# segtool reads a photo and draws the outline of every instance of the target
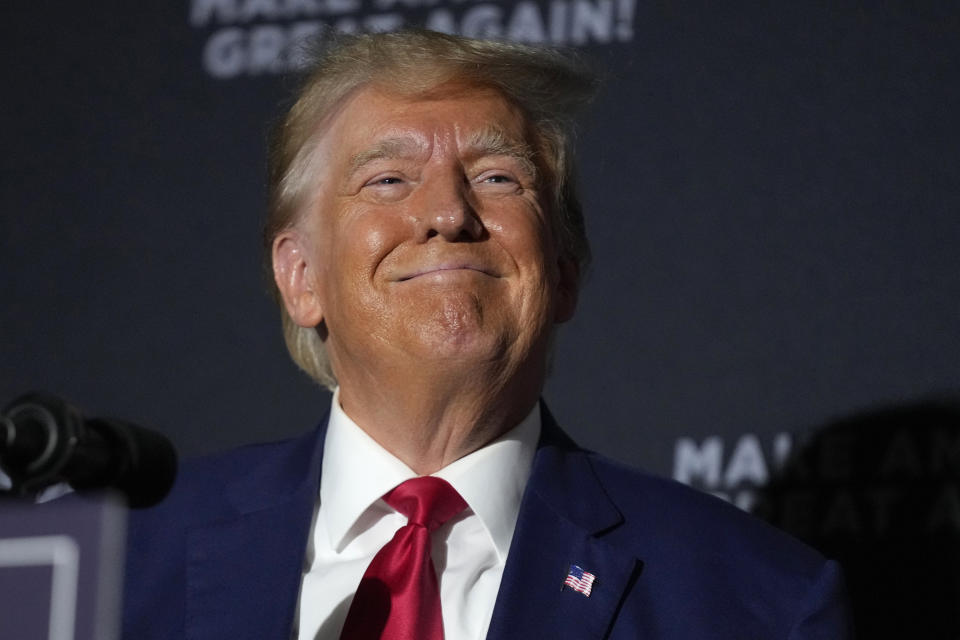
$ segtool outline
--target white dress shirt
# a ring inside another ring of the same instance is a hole
[[[334,392],[323,454],[319,498],[306,558],[295,637],[301,640],[338,640],[355,591],[372,558],[408,520],[384,502],[382,496],[400,483],[418,475],[373,440],[344,413]],[[540,431],[540,412],[538,404],[520,424],[487,446],[456,461],[433,474],[449,482],[465,500],[469,508],[432,534],[432,557],[439,581],[445,640],[480,640],[486,636]]]

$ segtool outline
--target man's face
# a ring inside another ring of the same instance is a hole
[[[532,356],[544,359],[551,326],[572,316],[576,292],[576,268],[560,258],[545,206],[549,195],[540,191],[542,181],[523,114],[493,90],[451,86],[429,98],[408,98],[368,86],[349,98],[325,126],[318,149],[320,172],[316,195],[292,233],[298,239],[286,248],[280,238],[274,249],[282,261],[285,248],[301,260],[302,294],[289,309],[294,320],[304,326],[326,325],[328,353],[341,385],[373,364],[406,363],[417,366],[459,366],[496,362],[513,371]]]

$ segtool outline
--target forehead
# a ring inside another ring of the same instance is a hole
[[[330,155],[345,158],[385,141],[399,152],[417,148],[430,149],[439,144],[451,146],[461,150],[471,146],[512,143],[526,145],[528,141],[528,123],[521,110],[492,88],[459,86],[447,84],[424,94],[406,95],[376,86],[367,86],[353,93],[340,107],[321,133],[321,145],[326,146]]]

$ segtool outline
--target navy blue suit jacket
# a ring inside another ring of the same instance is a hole
[[[543,429],[487,638],[734,639],[840,639],[850,637],[839,567],[784,534],[721,501],[671,481],[648,476],[575,446],[545,411]],[[170,497],[158,507],[132,514],[128,557],[123,638],[134,640],[186,638],[200,640],[230,639],[289,640],[296,607],[313,508],[318,489],[326,419],[318,430],[292,440],[248,447],[186,464]],[[572,563],[597,576],[589,598],[562,584]]]

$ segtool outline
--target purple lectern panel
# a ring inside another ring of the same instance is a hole
[[[23,640],[115,640],[119,630],[126,515],[125,507],[111,496],[85,496],[67,495],[47,503],[38,504],[12,499],[0,499],[0,638]]]

